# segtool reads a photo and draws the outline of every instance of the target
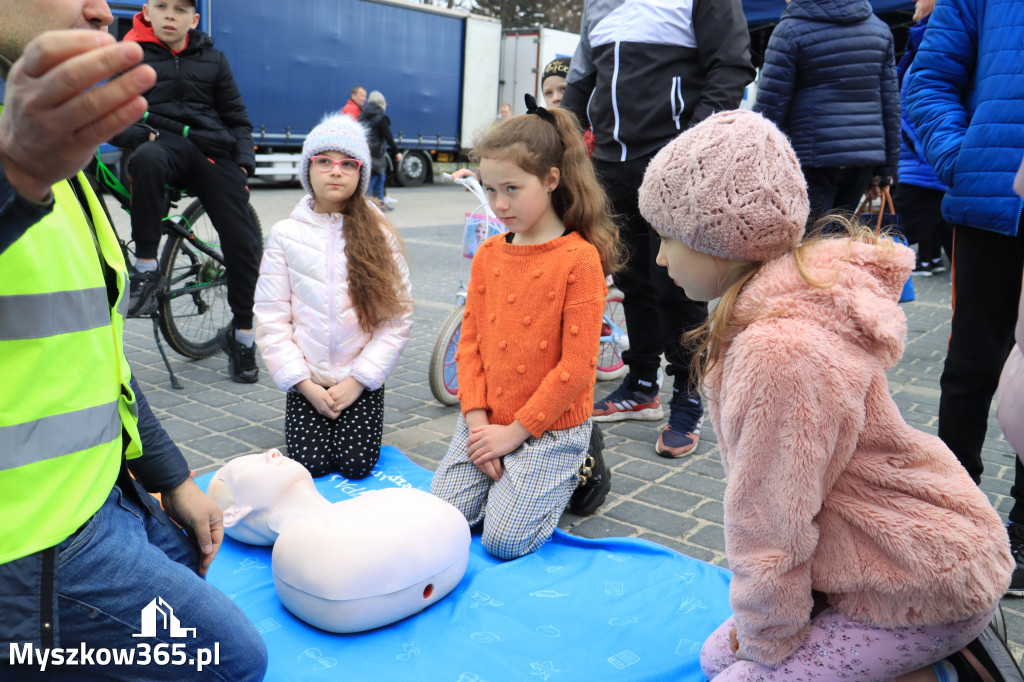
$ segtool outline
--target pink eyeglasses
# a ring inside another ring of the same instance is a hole
[[[321,155],[314,155],[310,160],[313,167],[320,172],[325,173],[331,172],[336,165],[340,167],[341,172],[347,175],[352,175],[358,173],[362,167],[362,162],[356,159],[349,158],[337,160],[327,156]]]

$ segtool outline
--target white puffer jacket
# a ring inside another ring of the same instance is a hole
[[[387,236],[402,278],[403,296],[410,301],[409,310],[400,317],[384,324],[371,334],[362,332],[349,292],[341,213],[321,214],[313,211],[311,197],[306,195],[294,209],[289,218],[275,224],[266,243],[255,294],[254,310],[256,343],[275,382],[282,390],[287,391],[306,378],[325,387],[332,387],[350,375],[372,391],[379,388],[394,369],[409,338],[412,318],[409,272],[397,239],[389,232]]]

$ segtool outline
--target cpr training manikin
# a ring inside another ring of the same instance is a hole
[[[286,608],[303,621],[329,632],[352,633],[383,626],[418,612],[447,595],[462,579],[468,562],[470,533],[466,520],[455,507],[429,493],[415,489],[393,488],[366,492],[350,500],[331,503],[318,492],[308,470],[275,449],[265,453],[242,456],[227,463],[212,478],[207,492],[224,513],[225,534],[247,544],[272,545],[272,570],[276,592]]]

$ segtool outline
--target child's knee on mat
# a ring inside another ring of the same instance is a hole
[[[517,532],[513,526],[505,524],[489,523],[485,517],[481,541],[485,549],[492,555],[504,560],[512,560],[533,552],[546,540],[538,538],[538,529],[533,529],[528,533]]]

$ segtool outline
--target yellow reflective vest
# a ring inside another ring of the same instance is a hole
[[[130,370],[123,354],[124,313],[128,303],[127,271],[117,239],[83,173],[53,187],[54,210],[0,254],[0,520],[0,563],[11,561],[60,543],[87,521],[105,501],[117,478],[123,453],[130,459],[141,454],[133,392],[129,388]],[[101,257],[117,280],[117,301],[111,306]],[[86,213],[70,183],[78,183],[88,205]]]

